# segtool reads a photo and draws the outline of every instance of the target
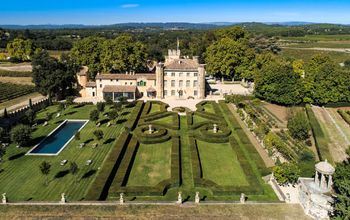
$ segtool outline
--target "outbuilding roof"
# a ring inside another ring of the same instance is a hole
[[[103,92],[136,92],[137,88],[136,86],[122,85],[106,85],[105,87],[104,85]]]
[[[154,73],[143,73],[127,74],[123,73],[125,74],[100,74],[96,76],[96,79],[101,79],[124,80],[135,80],[143,78],[150,80],[155,80],[156,78],[156,74]]]

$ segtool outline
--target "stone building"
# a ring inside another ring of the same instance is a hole
[[[204,99],[206,95],[205,68],[205,64],[199,64],[197,56],[190,59],[187,57],[181,57],[181,52],[178,48],[177,50],[168,50],[168,54],[164,63],[157,64],[155,73],[135,73],[135,72],[119,74],[109,74],[99,73],[94,80],[89,80],[88,75],[88,67],[83,67],[82,69],[77,75],[80,88],[80,95],[83,97],[96,97],[101,99],[104,98],[109,97],[116,101],[120,97],[126,97],[129,99],[136,99],[144,97],[150,97],[162,99],[165,98],[172,98],[187,99],[191,98],[196,99]]]
[[[306,214],[316,219],[329,219],[329,214],[332,210],[332,205],[333,200],[331,196],[332,184],[332,176],[335,171],[334,167],[325,160],[325,161],[320,162],[315,165],[315,178],[299,178],[299,199],[300,203],[304,210]]]

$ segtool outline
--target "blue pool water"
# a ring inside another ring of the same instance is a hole
[[[86,122],[87,121],[66,121],[57,129],[47,137],[37,146],[29,153],[32,154],[57,154],[64,147],[65,147],[79,129],[83,127]]]

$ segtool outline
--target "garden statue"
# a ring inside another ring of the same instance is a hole
[[[151,134],[153,133],[153,129],[151,123],[149,126],[149,131],[148,129],[150,135]]]
[[[179,192],[178,193],[178,197],[177,204],[182,204],[182,195],[181,194],[183,193]]]
[[[3,193],[2,196],[2,203],[5,204],[7,203],[6,193]]]
[[[195,199],[195,203],[198,204],[199,204],[200,201],[199,192],[196,192]]]
[[[124,204],[124,200],[123,195],[125,194],[121,193],[120,192],[120,197],[119,201],[121,205]]]
[[[245,198],[246,200],[245,196],[245,195],[246,194],[242,193],[241,192],[240,203],[243,204],[245,203]]]
[[[217,124],[214,124],[213,127],[213,133],[217,133],[218,129],[217,128]]]
[[[60,203],[64,204],[65,203],[66,203],[65,193],[62,193],[61,195],[61,199]]]

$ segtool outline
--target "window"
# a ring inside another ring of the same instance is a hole
[[[194,90],[194,96],[197,96],[198,95],[198,91],[196,90]]]
[[[187,73],[187,77],[190,77],[192,75],[189,73]]]
[[[179,77],[182,77],[183,75],[183,73],[181,71],[179,74]]]
[[[164,90],[164,96],[168,96],[168,91],[166,90]]]
[[[164,87],[167,87],[167,80],[164,80]]]
[[[196,87],[197,87],[198,83],[198,81],[196,80],[193,81],[193,86]]]
[[[174,96],[175,96],[175,90],[171,90],[171,95]]]
[[[102,84],[100,84],[100,88],[102,88]]]
[[[132,82],[130,82],[130,85],[132,85]]]
[[[198,73],[194,73],[194,77],[197,77],[198,75]]]
[[[186,87],[190,87],[190,80],[186,80]]]
[[[172,72],[171,75],[173,78],[175,76],[175,72]]]
[[[183,87],[183,80],[179,80],[179,87]]]
[[[175,87],[175,80],[171,80],[171,87]]]
[[[125,82],[125,85],[127,85],[127,82]]]
[[[110,82],[113,82],[113,79],[110,79]]]
[[[166,75],[168,76],[171,76],[171,73],[169,72],[168,71]]]

